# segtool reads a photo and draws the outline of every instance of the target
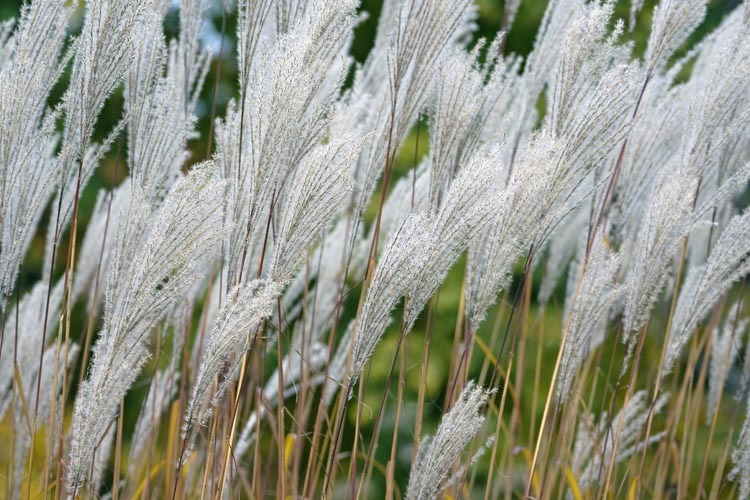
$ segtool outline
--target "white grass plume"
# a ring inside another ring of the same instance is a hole
[[[349,167],[355,160],[361,146],[348,136],[333,140],[327,144],[316,147],[303,159],[291,181],[289,191],[281,207],[280,226],[276,238],[270,279],[283,284],[290,281],[303,261],[309,248],[331,221],[332,217],[341,209],[353,186],[353,182],[349,175]]]
[[[105,291],[106,278],[109,274],[110,267],[120,225],[124,224],[123,220],[130,202],[131,188],[129,176],[113,191],[107,192],[103,190],[99,192],[82,242],[78,251],[79,258],[75,270],[75,276],[72,293],[72,303],[76,303],[78,299],[88,293],[88,303],[90,311],[97,311]],[[98,275],[98,283],[95,282]]]
[[[571,466],[580,486],[585,487],[598,481],[600,470],[606,470],[612,463],[619,464],[644,447],[659,441],[664,437],[663,433],[652,435],[646,443],[640,439],[647,421],[650,409],[647,391],[639,391],[632,395],[624,407],[610,420],[606,412],[602,412],[596,421],[591,415],[586,414],[579,422],[573,452],[573,460]],[[655,414],[660,412],[666,405],[669,395],[664,393],[656,402],[653,408]],[[616,454],[611,452],[619,428],[619,439]]]
[[[493,106],[502,94],[499,90],[497,81],[504,79],[503,68],[496,68],[498,62],[492,59],[481,68],[476,61],[479,51],[485,47],[481,41],[469,54],[455,47],[439,60],[439,71],[434,83],[434,104],[431,111],[430,126],[430,151],[432,168],[430,170],[430,210],[436,214],[444,197],[460,167],[467,164],[478,148],[481,130],[485,125]],[[489,54],[496,53],[498,48],[495,43],[487,48]]]
[[[708,380],[708,394],[706,398],[707,412],[707,418],[709,422],[718,409],[719,399],[719,393],[726,382],[732,367],[738,357],[740,345],[750,324],[750,320],[746,318],[740,319],[742,301],[738,301],[728,309],[723,325],[715,327],[711,333],[711,349],[709,361]]]
[[[54,155],[59,139],[54,126],[60,113],[47,110],[47,100],[67,61],[61,56],[66,34],[66,26],[72,10],[59,0],[37,0],[24,5],[15,30],[11,38],[10,24],[2,23],[6,28],[0,30],[0,45],[7,46],[0,58],[0,95],[0,149],[0,312],[5,309],[7,297],[13,291],[19,268],[28,249],[40,218],[54,188],[58,170]]]
[[[263,320],[272,314],[274,304],[280,293],[279,287],[273,282],[255,280],[243,285],[230,293],[217,316],[206,343],[192,390],[189,404],[184,417],[183,434],[187,439],[195,425],[202,425],[210,415],[211,408],[217,404],[224,391],[232,379],[244,353],[252,347],[252,342]],[[207,409],[203,409],[215,379],[219,374],[224,374],[225,378],[212,398]]]
[[[243,68],[247,58],[252,58],[246,73],[242,73],[240,103],[230,105],[225,119],[217,130],[217,149],[224,178],[231,182],[228,187],[227,210],[235,227],[225,249],[229,272],[228,288],[236,285],[245,268],[249,267],[248,255],[251,242],[264,232],[269,211],[273,202],[278,202],[284,184],[307,154],[323,140],[333,106],[344,80],[347,59],[344,53],[355,21],[353,3],[349,0],[343,5],[331,0],[316,0],[314,8],[274,41],[259,42],[252,53],[240,53],[240,64]]]
[[[95,345],[88,376],[78,390],[70,432],[71,443],[67,474],[67,486],[72,493],[78,491],[86,480],[94,451],[116,413],[119,403],[149,357],[148,338],[151,329],[201,276],[207,259],[211,257],[224,234],[221,206],[222,183],[215,179],[213,168],[203,165],[193,169],[190,174],[180,180],[155,214],[142,204],[138,205],[138,192],[134,193],[127,227],[121,230],[108,284],[103,328]]]
[[[430,238],[430,226],[429,217],[423,214],[415,214],[407,217],[385,248],[376,266],[372,280],[367,291],[362,311],[357,323],[349,375],[350,390],[356,382],[391,320],[391,312],[400,300],[415,283],[427,257],[426,246]]]
[[[135,481],[143,465],[143,459],[148,449],[147,446],[155,442],[154,432],[158,430],[162,417],[168,409],[177,392],[181,374],[180,365],[183,354],[183,347],[191,329],[193,301],[185,301],[175,307],[167,324],[171,328],[162,330],[162,346],[167,337],[166,330],[171,330],[172,344],[167,367],[154,373],[149,389],[138,417],[131,438],[131,444],[128,456],[128,464],[127,477]]]
[[[20,301],[8,315],[4,327],[3,346],[0,355],[0,419],[11,404],[15,390],[14,375],[14,363],[17,362],[22,375],[34,376],[38,368],[39,353],[48,346],[41,346],[48,292],[47,284],[39,281],[28,293],[21,297]],[[48,324],[55,324],[59,316],[63,292],[63,284],[61,280],[49,292],[49,313]]]
[[[425,500],[438,498],[453,466],[467,446],[481,429],[485,419],[480,413],[491,393],[480,387],[475,386],[474,381],[469,381],[452,408],[444,415],[435,435],[423,439],[410,473],[406,496],[410,500]]]
[[[629,350],[633,349],[631,332],[643,327],[670,272],[669,264],[675,254],[679,244],[689,231],[688,221],[692,210],[692,204],[698,184],[698,179],[689,176],[675,175],[663,181],[653,192],[648,208],[642,219],[634,244],[633,255],[630,260],[626,280],[628,286],[623,320],[624,324],[623,341],[629,344]]]
[[[707,0],[661,0],[659,4],[654,11],[652,28],[649,39],[645,58],[649,73],[662,68],[670,57],[680,46],[703,20],[706,13]]]
[[[732,459],[734,465],[729,475],[730,480],[739,482],[739,498],[747,498],[750,494],[750,406],[746,400],[745,419],[743,425],[738,441],[732,454]]]
[[[442,199],[442,204],[431,225],[429,241],[424,251],[426,253],[420,279],[416,280],[409,289],[405,307],[404,326],[406,331],[410,330],[416,320],[419,313],[444,280],[451,267],[481,230],[485,228],[504,199],[498,186],[503,167],[499,161],[497,151],[482,149],[461,168]]]
[[[561,368],[555,388],[558,401],[565,401],[570,394],[571,385],[587,352],[602,342],[610,307],[624,289],[616,280],[621,260],[620,255],[609,250],[602,238],[597,238],[593,245],[582,276],[580,276],[584,249],[579,249],[578,261],[572,266],[568,279],[569,293],[566,300],[563,328],[567,333],[560,364]],[[576,285],[580,278],[580,285]]]
[[[746,210],[743,214],[735,216],[719,238],[705,265],[689,270],[683,286],[679,294],[672,324],[669,334],[669,342],[665,362],[665,373],[668,373],[695,329],[721,297],[734,283],[750,272],[750,249],[747,244],[750,239],[750,210]]]
[[[351,114],[350,108],[357,109],[361,98],[373,101],[366,115],[369,127],[373,132],[354,171],[358,195],[355,205],[357,213],[363,211],[386,164],[390,159],[387,154],[393,155],[427,103],[432,82],[438,75],[437,66],[441,53],[453,45],[470,29],[472,13],[471,3],[466,0],[438,0],[428,3],[417,0],[406,0],[388,5],[386,23],[379,27],[376,45],[368,57],[362,71],[358,73],[348,105],[341,108],[340,113]]]

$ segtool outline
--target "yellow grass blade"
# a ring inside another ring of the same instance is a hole
[[[21,374],[20,374],[17,363],[14,363],[14,376],[15,382],[17,386],[22,409],[29,433],[32,433],[32,427],[23,386]]]
[[[540,489],[540,480],[538,474],[535,469],[532,476],[532,488],[536,497]],[[530,451],[527,447],[523,447],[520,451],[525,459],[530,470],[531,469],[533,458]]]
[[[285,436],[284,442],[284,466],[287,471],[291,465],[291,459],[297,437],[295,434],[290,433]]]
[[[636,500],[637,496],[638,484],[638,477],[636,476],[631,480],[627,495],[627,500]]]
[[[566,481],[570,490],[574,500],[583,500],[583,496],[579,485],[576,477],[570,466],[567,466],[565,471]]]

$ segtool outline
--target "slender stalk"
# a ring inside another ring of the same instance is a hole
[[[717,424],[721,402],[724,391],[724,386],[730,366],[729,360],[732,349],[731,345],[727,350],[724,361],[722,364],[722,377],[718,382],[720,383],[719,388],[718,398],[712,415],[711,424],[708,440],[706,447],[707,453],[705,454],[701,470],[700,480],[698,484],[697,493],[702,495],[703,486],[705,478],[713,439]],[[733,322],[730,342],[734,344],[738,325],[745,282],[743,278],[739,294],[739,301]]]

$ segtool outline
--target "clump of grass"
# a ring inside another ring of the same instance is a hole
[[[703,38],[695,35],[711,8],[705,0],[661,0],[653,12],[647,48],[638,58],[613,0],[550,0],[529,56],[506,53],[504,31],[492,41],[476,40],[477,7],[469,0],[384,0],[373,47],[363,64],[355,66],[349,55],[361,8],[356,0],[242,0],[217,6],[208,0],[90,1],[78,11],[63,0],[28,0],[15,20],[0,25],[0,431],[12,436],[0,459],[3,497],[211,497],[562,498],[695,496],[744,498],[750,490],[747,317],[743,291],[750,264],[750,213],[741,202],[750,175],[750,2],[742,2]],[[81,212],[92,176],[112,158],[124,179],[99,193],[86,223]],[[227,110],[217,116],[220,75],[205,86],[209,71],[220,72],[233,50],[238,74]],[[42,278],[26,290],[24,262],[35,236],[43,246]],[[208,52],[204,30],[218,10],[222,17],[221,54]],[[103,130],[98,115],[122,93],[123,106],[112,130]],[[522,2],[508,1],[501,29],[510,31]],[[200,136],[197,117],[205,108],[211,98],[210,134]],[[163,33],[164,20],[176,13],[180,29],[171,40]],[[212,157],[191,159],[190,141],[203,142]],[[633,1],[629,23],[640,22],[643,2]],[[69,78],[59,103],[52,95]],[[80,34],[69,31],[82,13]]]

